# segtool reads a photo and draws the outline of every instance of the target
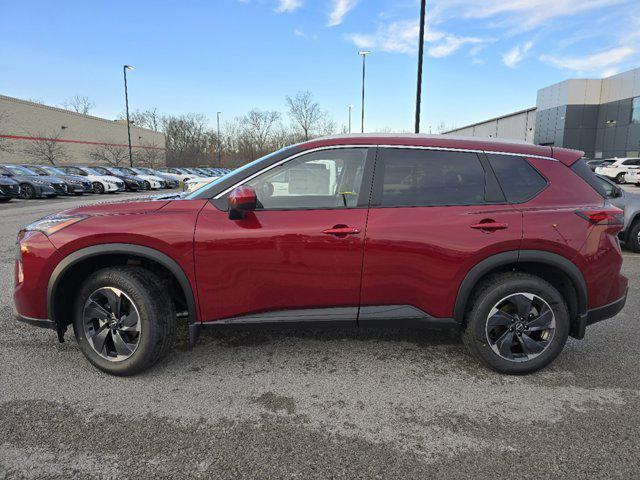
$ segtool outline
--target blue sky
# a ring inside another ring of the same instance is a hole
[[[92,113],[112,119],[123,111],[122,64],[137,66],[128,78],[131,108],[157,107],[163,114],[202,113],[214,121],[216,111],[222,111],[228,120],[253,108],[285,110],[285,95],[308,89],[339,124],[346,124],[347,104],[354,104],[354,126],[359,118],[361,63],[356,51],[363,47],[374,52],[367,59],[367,130],[413,130],[419,1],[415,0],[267,0],[152,1],[0,1],[0,94],[24,98],[36,98],[57,106],[75,94],[89,96],[96,105]],[[537,89],[570,77],[598,77],[640,66],[640,9],[636,0],[428,0],[422,131],[435,130],[442,121],[450,128],[534,105]]]

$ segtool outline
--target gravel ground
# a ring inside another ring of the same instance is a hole
[[[103,200],[94,196],[83,200],[13,201],[0,207],[0,477],[13,478],[369,478],[636,478],[640,469],[640,387],[638,309],[640,256],[625,252],[624,273],[630,278],[630,293],[626,308],[617,317],[590,327],[584,341],[571,340],[554,364],[542,372],[524,377],[502,376],[484,369],[466,356],[458,337],[450,332],[415,330],[240,330],[203,333],[195,349],[187,350],[184,331],[173,352],[152,370],[130,379],[105,376],[84,360],[71,334],[63,345],[56,342],[54,333],[19,324],[12,319],[13,248],[18,228],[42,216],[83,202]]]

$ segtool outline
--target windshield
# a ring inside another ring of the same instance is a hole
[[[66,173],[56,167],[44,166],[40,168],[50,174],[59,175],[66,175]]]
[[[142,168],[138,167],[137,169],[136,167],[136,171],[138,171],[144,174],[153,175],[155,174],[151,169],[147,168]]]
[[[233,171],[234,175],[241,174],[247,170],[264,161],[274,156],[286,151],[292,147],[289,146],[273,152],[257,159],[242,166],[238,168]],[[186,199],[192,199],[196,198],[198,194],[204,190],[216,185],[223,181],[226,181],[226,175],[224,175],[204,185],[190,194],[184,197]]]
[[[106,169],[107,168],[101,167],[93,167],[94,170],[103,175],[111,175],[111,172]]]
[[[99,175],[97,176],[105,175],[90,167],[82,167],[82,171],[83,170],[87,173],[93,175]]]
[[[7,165],[6,167],[11,171],[16,174],[21,175],[37,176],[39,175],[35,172],[27,168],[19,166],[11,165]]]

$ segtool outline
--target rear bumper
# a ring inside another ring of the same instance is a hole
[[[580,339],[584,338],[586,327],[596,323],[616,316],[624,307],[626,302],[628,291],[627,289],[622,297],[611,303],[600,307],[588,310],[586,313],[579,316],[575,332],[572,332],[572,337]]]
[[[33,326],[46,329],[57,330],[56,324],[52,320],[46,319],[37,319],[24,316],[18,313],[14,307],[13,315],[16,320],[23,323]]]

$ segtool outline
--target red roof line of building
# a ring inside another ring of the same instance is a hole
[[[70,143],[92,145],[110,146],[121,147],[128,147],[128,144],[119,144],[100,142],[83,141],[79,140],[63,139],[59,139],[40,137],[36,137],[13,135],[4,135],[0,134],[0,138],[3,138],[17,140],[42,141],[49,141],[65,143]],[[148,146],[138,145],[132,145],[132,148],[139,148],[153,150],[167,150],[163,147]]]

